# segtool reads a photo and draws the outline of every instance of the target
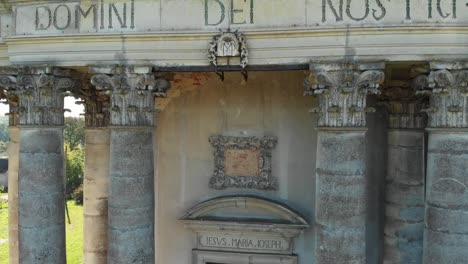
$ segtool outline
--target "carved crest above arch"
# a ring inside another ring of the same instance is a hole
[[[218,57],[240,57],[240,67],[245,68],[248,63],[248,51],[246,42],[245,38],[243,34],[237,30],[234,32],[223,32],[221,29],[221,33],[213,37],[212,41],[209,44],[208,55],[208,59],[214,66],[218,67]]]

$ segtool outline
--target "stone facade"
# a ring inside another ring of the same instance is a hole
[[[468,263],[467,199],[468,141],[468,62],[466,4],[461,1],[337,1],[236,0],[48,1],[8,0],[0,4],[0,96],[10,107],[9,231],[10,263],[66,263],[63,178],[63,148],[64,96],[74,96],[85,106],[86,146],[84,194],[84,263],[171,263],[184,264],[215,263],[316,263],[391,264]]]

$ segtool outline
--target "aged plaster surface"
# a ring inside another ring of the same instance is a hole
[[[216,189],[223,189],[231,187],[240,188],[251,188],[267,190],[275,190],[279,187],[276,178],[271,175],[271,151],[276,146],[278,139],[275,137],[265,137],[261,138],[255,137],[234,137],[217,135],[209,137],[209,141],[214,148],[214,162],[215,166],[214,171],[209,183],[210,187]],[[226,167],[228,166],[226,158],[226,151],[231,150],[249,150],[259,153],[250,157],[257,156],[257,164],[258,172],[254,175],[232,175],[226,174]]]

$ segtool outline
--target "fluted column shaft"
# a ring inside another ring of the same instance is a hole
[[[19,263],[24,264],[47,263],[66,263],[65,242],[64,201],[64,183],[63,174],[64,170],[63,141],[63,106],[64,90],[70,89],[73,84],[69,72],[54,68],[44,67],[40,68],[17,68],[8,73],[2,72],[0,85],[6,88],[10,96],[18,98],[19,136],[18,204]]]
[[[370,93],[379,93],[378,87],[383,81],[383,72],[374,69],[384,67],[380,64],[370,70],[362,69],[361,65],[340,64],[336,65],[313,65],[313,71],[306,83],[308,87],[306,94],[319,94],[319,108],[314,111],[320,113],[317,149],[316,178],[316,226],[317,238],[315,251],[316,263],[320,264],[331,263],[366,263],[366,236],[367,198],[366,159],[366,127],[365,112],[371,110],[366,107],[366,96]]]
[[[423,264],[433,264],[438,263],[451,264],[468,263],[468,146],[468,71],[464,70],[445,68],[440,68],[438,64],[430,65],[434,70],[427,78],[427,88],[421,91],[431,95],[430,108],[426,110],[429,115],[429,130],[427,168],[426,198],[425,207],[425,221],[423,259]]]
[[[97,74],[92,77],[91,81],[102,94],[108,94],[110,99],[110,131],[108,221],[108,248],[107,263],[112,264],[121,264],[134,263],[149,264],[155,262],[154,245],[154,169],[153,159],[154,101],[154,96],[164,96],[169,84],[164,80],[155,78],[150,68],[121,68],[108,69],[96,68],[91,71]]]

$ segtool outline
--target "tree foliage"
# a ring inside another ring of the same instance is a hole
[[[85,130],[84,118],[74,117],[65,117],[64,139],[64,143],[68,145],[70,150],[72,151],[78,147],[80,146],[84,146]]]
[[[84,152],[82,148],[78,147],[71,151],[66,145],[66,187],[67,197],[71,199],[71,194],[83,183],[84,167]]]

